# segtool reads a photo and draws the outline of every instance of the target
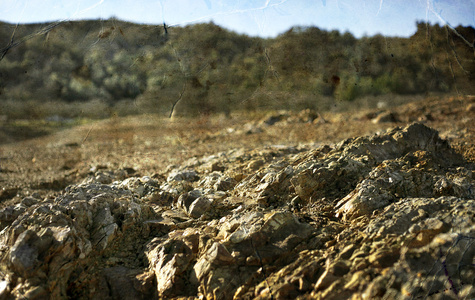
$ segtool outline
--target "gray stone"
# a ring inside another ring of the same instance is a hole
[[[193,170],[178,170],[170,173],[167,179],[167,182],[178,181],[188,181],[190,182],[198,180],[199,178],[198,174]]]
[[[191,217],[196,218],[198,218],[206,212],[210,207],[212,205],[210,200],[207,198],[203,196],[201,196],[192,202],[188,209],[188,213]]]

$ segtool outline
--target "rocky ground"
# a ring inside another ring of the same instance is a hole
[[[0,145],[0,299],[156,299],[160,298],[263,299],[474,299],[475,292],[475,96],[453,98],[431,98],[397,107],[335,114],[304,111],[299,113],[281,112],[258,118],[236,115],[231,118],[208,117],[170,120],[149,116],[118,118],[82,125],[39,138]]]

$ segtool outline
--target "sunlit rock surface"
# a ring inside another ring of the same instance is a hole
[[[373,136],[352,138],[335,145],[323,145],[317,148],[277,146],[247,151],[236,149],[206,157],[191,159],[180,166],[173,166],[164,178],[129,177],[123,172],[97,172],[79,184],[69,186],[56,198],[39,199],[27,197],[17,205],[3,208],[0,212],[0,299],[152,299],[194,296],[209,299],[290,299],[295,298],[346,299],[418,299],[469,299],[475,297],[475,190],[474,166],[463,160],[435,130],[418,123]],[[262,126],[272,126],[286,117],[264,119]],[[302,115],[311,123],[319,117]]]

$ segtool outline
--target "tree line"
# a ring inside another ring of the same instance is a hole
[[[408,38],[376,36],[356,38],[349,32],[327,31],[314,27],[294,27],[275,38],[265,39],[234,33],[212,23],[191,25],[184,27],[169,27],[165,25],[141,25],[110,19],[71,22],[19,25],[0,23],[0,38],[3,57],[0,61],[0,102],[5,101],[60,101],[71,102],[102,101],[111,106],[119,102],[130,102],[148,112],[166,112],[176,104],[182,113],[196,113],[229,112],[237,109],[252,110],[261,108],[272,109],[298,109],[318,107],[322,100],[330,98],[340,101],[349,101],[369,95],[399,94],[406,95],[453,92],[474,94],[475,57],[474,52],[475,30],[471,27],[450,27],[418,22],[416,34]]]

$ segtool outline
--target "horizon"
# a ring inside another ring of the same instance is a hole
[[[165,24],[168,30],[172,28],[177,27],[185,28],[183,27],[204,24],[213,24],[230,32],[233,32],[240,35],[244,35],[248,36],[252,38],[261,38],[265,39],[269,38],[271,39],[276,38],[295,28],[316,28],[323,31],[329,32],[333,31],[337,31],[341,34],[349,33],[357,39],[368,37],[373,37],[379,35],[381,35],[387,38],[409,38],[417,32],[417,23],[422,22],[427,22],[424,20],[415,20],[414,25],[415,30],[412,34],[408,36],[388,35],[384,35],[380,33],[376,33],[372,35],[355,36],[352,32],[348,31],[343,31],[339,29],[330,29],[322,28],[318,26],[314,25],[294,25],[281,32],[277,36],[267,37],[255,36],[251,36],[245,33],[237,31],[231,28],[227,28],[220,24],[216,24],[213,20],[181,25],[182,24],[170,25],[165,23],[149,24],[131,21],[122,19],[113,16],[107,19],[83,19],[67,20],[47,21],[43,21],[27,23],[19,23],[17,24],[1,20],[0,19],[0,23],[22,26],[23,25],[47,25],[56,23],[60,24],[66,22],[102,22],[106,21],[113,20],[120,22],[129,23],[135,25],[142,26],[152,26],[163,27]],[[464,26],[460,24],[459,25],[451,27],[455,29],[459,26],[475,28],[475,26],[470,25]],[[428,25],[433,26],[439,23],[434,23],[428,22]]]
[[[238,1],[233,5],[221,0],[203,0],[199,1],[183,0],[179,1],[159,0],[143,0],[139,3],[123,0],[112,3],[105,0],[88,0],[66,4],[51,0],[38,3],[26,0],[1,0],[6,3],[0,11],[0,15],[9,17],[0,17],[0,21],[12,24],[27,24],[76,21],[116,19],[137,24],[160,26],[164,23],[171,27],[213,22],[215,24],[228,30],[254,37],[273,38],[287,31],[293,27],[315,27],[328,31],[337,30],[342,33],[347,32],[358,38],[380,34],[389,37],[409,37],[417,31],[416,22],[422,22],[442,26],[447,25],[454,28],[461,26],[475,26],[475,0],[465,1],[434,0],[424,1],[378,1],[370,3],[363,1],[316,1],[282,0]]]

